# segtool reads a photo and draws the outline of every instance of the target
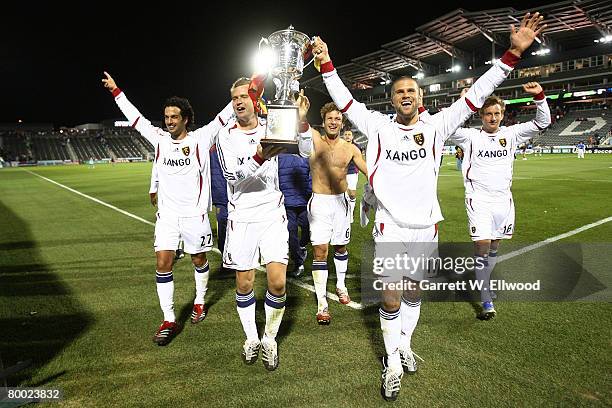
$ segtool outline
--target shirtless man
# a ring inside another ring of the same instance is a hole
[[[336,290],[340,303],[349,304],[350,298],[345,283],[345,277],[348,266],[348,252],[346,247],[350,240],[350,231],[352,218],[349,201],[346,196],[347,186],[347,167],[352,160],[360,171],[367,175],[366,164],[358,148],[340,137],[344,118],[337,106],[333,103],[326,103],[321,110],[324,135],[310,127],[306,119],[306,115],[310,106],[309,102],[302,91],[300,105],[300,130],[302,134],[311,133],[312,144],[309,158],[313,193],[308,205],[308,212],[313,250],[313,260],[312,271],[318,306],[316,318],[319,325],[329,325],[331,318],[326,297],[326,291],[328,272],[327,260],[329,243],[335,248],[334,261],[337,278]]]

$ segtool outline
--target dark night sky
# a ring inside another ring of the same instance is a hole
[[[0,111],[0,122],[52,122],[58,127],[122,117],[109,94],[101,85],[102,71],[107,70],[145,116],[153,120],[161,118],[161,107],[165,98],[174,95],[189,97],[196,113],[196,123],[203,124],[229,101],[229,88],[234,79],[240,76],[250,76],[252,56],[260,37],[291,25],[309,35],[320,35],[329,45],[335,65],[342,65],[351,59],[377,50],[381,45],[412,33],[416,27],[459,7],[472,11],[511,6],[521,10],[548,2],[499,0],[495,2],[472,1],[453,5],[425,2],[419,7],[416,2],[371,2],[368,7],[355,8],[349,3],[327,1],[266,3],[262,2],[166,2],[162,7],[147,5],[140,7],[128,3],[88,2],[81,5],[64,5],[59,2],[45,4],[29,3],[27,9],[3,10],[3,20],[0,26],[0,72],[5,101]],[[303,78],[312,77],[314,68],[308,66]]]

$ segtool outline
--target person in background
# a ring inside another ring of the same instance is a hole
[[[289,253],[290,259],[293,263],[292,274],[296,277],[300,276],[304,270],[304,264],[307,254],[306,247],[310,239],[310,231],[308,217],[307,205],[312,193],[312,180],[310,174],[309,159],[298,155],[288,154],[282,154],[278,156],[279,174],[279,187],[284,196],[284,203],[288,221],[289,241]]]

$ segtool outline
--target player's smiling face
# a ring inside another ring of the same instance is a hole
[[[180,108],[173,106],[167,106],[164,110],[164,119],[166,127],[172,136],[175,138],[186,132],[187,118],[183,119]]]
[[[495,133],[497,132],[502,121],[504,116],[504,113],[501,108],[500,104],[494,104],[484,109],[480,116],[483,124],[483,130],[488,133]]]
[[[232,105],[238,121],[242,122],[246,122],[251,120],[254,114],[254,107],[251,99],[248,94],[249,84],[236,87],[231,91]]]
[[[342,115],[339,111],[333,110],[326,113],[323,124],[326,135],[333,138],[337,137],[341,130],[342,126]]]
[[[416,113],[418,107],[419,93],[419,88],[415,80],[404,78],[395,82],[392,89],[392,104],[399,116],[405,118],[412,118]]]

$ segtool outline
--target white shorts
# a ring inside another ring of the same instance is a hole
[[[359,173],[355,173],[351,174],[347,174],[346,178],[349,190],[353,190],[356,191],[357,189],[358,180],[359,176]]]
[[[469,233],[472,241],[508,239],[512,238],[515,221],[515,209],[512,197],[509,197],[502,201],[488,202],[477,199],[467,198],[465,199],[469,225]]]
[[[349,203],[345,194],[328,195],[324,194],[313,193],[308,204],[308,218],[310,226],[311,240],[312,245],[332,244],[333,245],[344,245],[349,244],[351,228],[352,214],[349,214],[350,210]]]
[[[155,226],[154,251],[169,250],[176,251],[180,240],[184,240],[184,251],[189,254],[196,254],[210,251],[213,246],[213,237],[207,213],[201,216],[191,217],[179,217],[171,216],[166,214],[162,215],[158,212]]]
[[[239,222],[228,220],[223,257],[223,266],[234,270],[245,271],[273,262],[288,264],[288,241],[289,237],[286,216],[282,215],[274,221],[252,222]]]
[[[427,264],[426,259],[438,257],[438,233],[437,224],[423,229],[417,229],[402,227],[394,224],[384,223],[375,223],[372,234],[375,242],[375,258],[374,273],[380,276],[384,276],[383,281],[396,282],[406,278],[416,281],[435,277],[437,273],[434,262]],[[399,257],[399,261],[395,260]]]

